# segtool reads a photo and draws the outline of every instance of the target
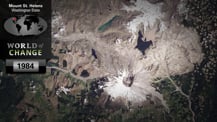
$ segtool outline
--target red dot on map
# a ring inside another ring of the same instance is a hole
[[[12,20],[15,21],[18,19],[15,17],[13,17]]]

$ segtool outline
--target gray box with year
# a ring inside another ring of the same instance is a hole
[[[30,72],[28,73],[35,72],[39,72],[39,66],[46,66],[46,60],[33,60],[25,59],[27,60],[23,59],[9,59],[7,60],[6,61],[6,66],[10,66],[13,67],[13,72]]]

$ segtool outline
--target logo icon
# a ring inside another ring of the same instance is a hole
[[[40,35],[42,33],[47,29],[47,25],[46,21],[42,18],[34,15],[23,15],[25,16],[21,16],[11,17],[6,20],[4,24],[4,29],[9,33],[16,36],[23,36],[36,35]]]

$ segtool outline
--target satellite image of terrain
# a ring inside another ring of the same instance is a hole
[[[0,122],[217,122],[217,40],[217,0],[52,0],[52,58],[47,62],[47,74],[6,74],[3,60],[0,63]]]

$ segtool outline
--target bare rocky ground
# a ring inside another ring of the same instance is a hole
[[[180,24],[179,25],[180,18],[186,17],[183,5],[185,1],[181,0],[172,1],[168,0],[163,1],[149,0],[137,0],[137,2],[124,0],[91,0],[87,1],[81,0],[60,0],[62,1],[53,0],[53,39],[54,41],[52,45],[54,56],[59,56],[58,67],[52,67],[67,73],[68,73],[77,78],[86,81],[89,79],[105,77],[109,79],[105,86],[104,91],[111,96],[111,101],[116,101],[121,99],[127,105],[129,101],[136,105],[141,104],[151,97],[152,100],[157,102],[159,100],[167,109],[166,101],[164,101],[163,96],[152,87],[151,84],[158,81],[153,79],[159,78],[161,79],[175,75],[179,75],[187,73],[193,70],[195,64],[200,63],[203,58],[201,47],[199,43],[199,37],[196,31],[191,28],[187,28]],[[135,48],[139,37],[138,32],[141,31],[143,42],[152,40],[152,45],[145,50],[142,51]],[[107,27],[101,26],[106,24],[109,23]]]

